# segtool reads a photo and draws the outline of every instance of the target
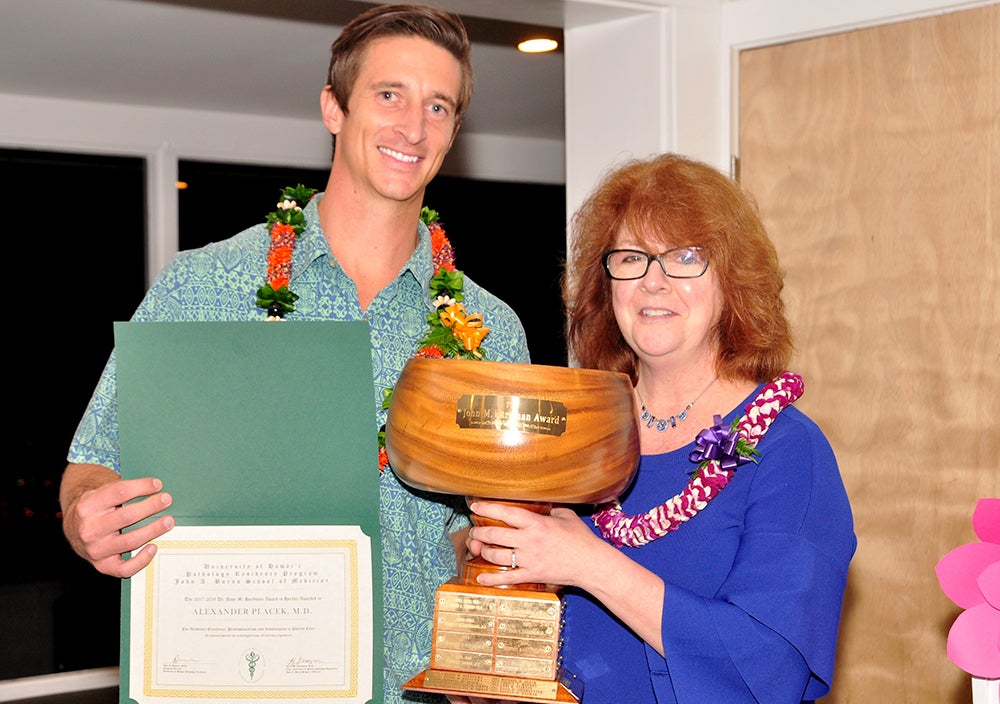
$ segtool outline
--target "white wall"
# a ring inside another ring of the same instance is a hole
[[[689,3],[648,3],[629,17],[568,27],[564,30],[566,87],[566,162],[567,213],[573,213],[603,173],[625,158],[641,158],[666,151],[679,152],[724,167],[726,160],[719,151],[720,109],[720,56],[719,47],[720,1]]]

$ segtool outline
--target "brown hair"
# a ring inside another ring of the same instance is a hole
[[[794,347],[782,300],[783,276],[774,247],[766,232],[753,199],[739,185],[709,165],[670,153],[645,160],[632,160],[607,174],[573,217],[570,259],[563,277],[563,297],[568,315],[567,339],[579,365],[625,373],[637,381],[636,356],[620,333],[611,304],[611,280],[603,270],[603,253],[614,248],[619,232],[627,228],[649,252],[660,252],[676,246],[697,246],[705,249],[710,267],[714,268],[723,299],[723,311],[714,333],[718,352],[716,370],[723,378],[761,382],[772,379],[785,369]]]
[[[347,114],[349,100],[363,62],[365,49],[373,40],[389,37],[417,37],[425,39],[449,51],[460,64],[462,79],[456,107],[455,131],[459,126],[463,116],[469,105],[473,91],[474,77],[471,61],[471,44],[464,24],[458,15],[425,5],[415,4],[378,5],[358,15],[346,24],[337,40],[331,45],[331,59],[326,80],[342,111]]]

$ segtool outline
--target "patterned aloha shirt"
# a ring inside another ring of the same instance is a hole
[[[380,517],[382,540],[384,599],[385,703],[428,700],[424,695],[400,691],[401,684],[428,666],[435,589],[456,574],[456,560],[450,534],[469,523],[452,505],[429,500],[403,487],[390,470],[380,474]],[[288,320],[366,320],[370,324],[373,373],[373,434],[386,422],[382,408],[382,390],[393,387],[406,361],[411,357],[426,329],[426,315],[433,309],[428,290],[432,269],[429,232],[422,222],[418,224],[419,245],[396,278],[362,312],[355,285],[335,260],[320,226],[317,208],[321,193],[304,210],[307,224],[294,251],[291,289],[300,295]],[[264,223],[223,241],[179,254],[157,278],[132,318],[136,321],[262,321],[266,313],[255,305],[255,292],[264,281],[270,236]],[[99,464],[119,471],[115,357],[112,353],[67,453],[69,462]],[[481,313],[491,331],[483,346],[490,360],[527,363],[528,352],[521,322],[507,305],[466,277],[463,291],[467,310]],[[372,457],[372,471],[378,471],[377,459]]]

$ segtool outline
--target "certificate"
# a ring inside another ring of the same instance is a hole
[[[367,322],[259,322],[119,323],[115,325],[122,477],[157,476],[171,495],[175,528],[155,541],[158,553],[151,565],[122,584],[120,704],[226,702],[379,702],[383,692],[383,615],[378,472],[370,337]]]
[[[372,627],[372,584],[370,542],[359,527],[301,526],[177,527],[156,541],[158,552],[151,564],[132,579],[130,661],[143,664],[141,676],[132,676],[129,697],[137,703],[179,704],[198,699],[245,699],[257,702],[284,702],[290,699],[328,700],[363,703],[371,699]]]

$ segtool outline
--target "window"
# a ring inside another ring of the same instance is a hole
[[[113,321],[128,319],[145,291],[145,167],[142,159],[4,149],[0,151],[0,182],[8,195],[6,227],[8,248],[5,260],[8,312],[6,350],[10,409],[7,415],[14,456],[0,483],[0,543],[8,550],[0,582],[0,629],[9,645],[0,661],[0,680],[118,664],[120,581],[101,575],[71,551],[62,533],[57,491],[69,443],[113,344]]]

